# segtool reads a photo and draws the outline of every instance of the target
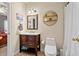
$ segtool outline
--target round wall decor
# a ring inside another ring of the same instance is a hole
[[[57,13],[52,11],[50,11],[46,12],[46,14],[44,16],[43,21],[45,24],[50,26],[55,24],[57,22],[58,18]]]

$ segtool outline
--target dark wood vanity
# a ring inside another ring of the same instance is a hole
[[[27,50],[29,48],[34,48],[35,50],[35,55],[37,55],[37,51],[39,50],[40,52],[40,34],[34,35],[32,35],[20,34],[20,52],[24,50],[24,49]]]

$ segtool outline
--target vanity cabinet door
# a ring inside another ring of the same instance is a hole
[[[27,39],[25,35],[21,35],[21,44],[26,44]]]
[[[28,47],[34,48],[34,46],[35,48],[37,44],[36,43],[36,37],[37,36],[31,35],[26,37],[28,37],[27,40],[28,38],[27,43]]]

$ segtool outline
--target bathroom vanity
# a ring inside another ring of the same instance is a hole
[[[19,35],[20,39],[20,52],[24,50],[27,50],[29,48],[35,48],[35,55],[37,55],[37,51],[39,50],[40,52],[40,33],[20,33],[20,37]]]

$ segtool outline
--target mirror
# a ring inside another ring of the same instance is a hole
[[[57,12],[49,11],[44,15],[43,21],[46,25],[50,26],[55,24],[57,22],[58,18],[57,14],[55,13]]]
[[[28,15],[27,18],[27,29],[30,30],[37,30],[38,28],[38,14],[34,15]]]

